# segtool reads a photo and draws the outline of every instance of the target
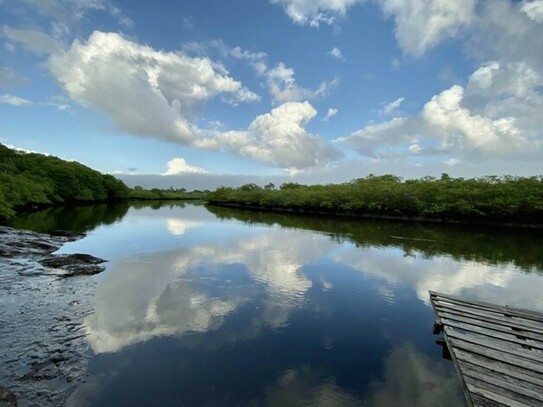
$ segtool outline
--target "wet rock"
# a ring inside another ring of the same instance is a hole
[[[24,230],[20,230],[3,226],[0,226],[0,256],[5,257],[17,258],[22,257],[29,259],[34,259],[37,257],[47,255],[59,249],[65,242],[76,240],[79,236],[55,236]]]
[[[17,406],[17,399],[16,395],[7,389],[2,386],[0,386],[0,406],[3,407],[8,407]]]
[[[81,235],[58,232],[56,236],[0,226],[0,350],[0,381],[5,387],[0,387],[0,407],[27,406],[54,407],[64,405],[67,398],[85,378],[88,348],[83,319],[93,311],[92,302],[95,292],[95,281],[87,278],[63,278],[75,275],[92,275],[104,270],[104,260],[85,254],[59,255],[51,254],[67,242],[77,240]]]
[[[93,275],[102,272],[105,268],[105,266],[99,265],[107,261],[87,254],[75,253],[76,254],[56,255],[39,260],[39,263],[46,267],[57,268],[61,268],[67,272],[62,276],[69,277],[79,275]]]

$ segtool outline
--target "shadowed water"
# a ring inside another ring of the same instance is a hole
[[[87,238],[64,245],[60,253],[84,252],[110,260],[106,272],[92,278],[97,285],[91,314],[84,319],[84,328],[90,349],[86,382],[78,387],[67,402],[73,406],[186,405],[190,406],[263,405],[461,406],[465,404],[452,363],[443,359],[430,329],[435,316],[429,304],[428,289],[488,301],[543,310],[541,270],[543,262],[542,238],[537,230],[487,229],[439,225],[269,214],[187,204],[101,210],[109,219],[86,220]],[[35,229],[57,229],[50,216],[46,227],[34,223]]]

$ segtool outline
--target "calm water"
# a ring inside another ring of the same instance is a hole
[[[540,231],[518,231],[378,221],[359,221],[258,213],[190,204],[156,206],[92,206],[70,210],[53,210],[38,212],[19,220],[19,226],[44,231],[61,228],[88,231],[85,239],[65,245],[60,252],[85,252],[110,260],[106,272],[94,277],[97,283],[94,311],[85,321],[89,349],[88,378],[70,397],[67,405],[80,406],[227,406],[231,405],[320,406],[461,406],[465,404],[452,363],[443,359],[431,331],[434,315],[429,303],[428,290],[432,290],[543,311],[543,240]]]

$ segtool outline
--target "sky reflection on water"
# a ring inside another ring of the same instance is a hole
[[[452,364],[442,359],[430,327],[434,317],[429,304],[428,289],[543,310],[540,273],[525,273],[512,264],[489,264],[473,261],[456,261],[450,255],[429,256],[415,250],[408,252],[396,246],[363,245],[323,232],[218,219],[203,206],[131,209],[120,222],[93,230],[86,239],[64,246],[64,251],[85,251],[112,259],[106,272],[98,278],[94,313],[85,319],[87,337],[94,355],[89,362],[89,380],[72,395],[69,405],[345,405],[388,406],[392,405],[459,406],[464,404]]]

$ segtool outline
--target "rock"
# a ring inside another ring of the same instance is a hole
[[[4,387],[0,385],[0,406],[4,407],[8,407],[17,406],[17,399],[14,393],[13,393]]]
[[[39,263],[46,267],[59,268],[67,272],[62,276],[69,277],[79,275],[93,275],[102,272],[106,267],[99,265],[107,261],[87,254],[75,253],[76,254],[54,255],[39,260]]]
[[[95,274],[104,270],[104,260],[86,254],[58,255],[52,253],[59,249],[64,243],[78,239],[82,235],[61,232],[51,235],[0,226],[0,288],[6,296],[0,307],[0,381],[5,387],[0,386],[0,407],[12,407],[18,405],[52,407],[64,405],[68,396],[84,378],[87,364],[88,343],[84,331],[83,318],[92,312],[92,301],[95,283],[84,278],[60,279],[66,276]]]

